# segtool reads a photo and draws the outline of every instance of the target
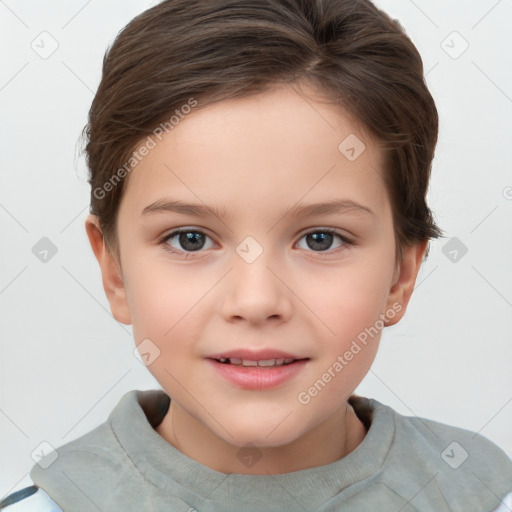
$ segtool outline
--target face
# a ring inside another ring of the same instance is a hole
[[[133,325],[135,342],[151,354],[148,368],[171,399],[177,415],[232,446],[276,447],[299,440],[326,422],[338,412],[367,373],[375,357],[383,325],[395,323],[404,313],[420,259],[405,252],[403,267],[397,266],[391,208],[382,177],[383,161],[375,142],[365,135],[345,113],[319,100],[311,88],[307,100],[293,88],[284,86],[255,96],[221,102],[192,112],[160,141],[131,173],[118,215],[118,235],[122,280],[115,291],[107,291],[115,318]]]

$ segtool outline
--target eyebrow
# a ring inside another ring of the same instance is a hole
[[[369,214],[375,216],[375,213],[368,207],[354,201],[346,199],[341,199],[321,203],[317,203],[305,205],[298,203],[284,212],[281,216],[304,217],[318,215],[324,215],[344,213]],[[204,204],[193,204],[175,200],[160,199],[145,207],[141,213],[142,215],[155,213],[170,212],[174,212],[198,217],[215,216],[219,218],[229,219],[233,217],[233,213],[223,208],[221,210]]]

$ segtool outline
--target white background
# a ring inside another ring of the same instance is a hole
[[[31,454],[44,440],[56,448],[86,433],[101,423],[128,390],[159,388],[158,384],[132,353],[135,345],[130,328],[113,320],[101,284],[99,269],[83,229],[90,193],[83,160],[76,160],[77,141],[99,81],[103,53],[120,29],[136,15],[156,3],[142,0],[72,1],[37,2],[8,0],[0,2],[1,35],[0,104],[2,116],[0,143],[0,224],[1,228],[0,271],[1,356],[0,365],[0,497],[30,483],[28,473],[34,463]],[[447,238],[432,242],[430,256],[421,270],[407,314],[399,325],[384,330],[378,359],[356,392],[389,405],[402,414],[424,417],[482,433],[512,455],[512,159],[512,73],[510,63],[512,4],[510,0],[447,1],[435,0],[385,0],[377,4],[401,22],[423,56],[428,83],[441,115],[440,139],[433,168],[430,204]],[[45,60],[30,47],[40,40],[45,30],[58,42],[58,49]],[[49,237],[58,252],[44,264],[31,251],[42,237]],[[442,251],[445,244],[455,236],[467,247],[467,253],[454,263]]]

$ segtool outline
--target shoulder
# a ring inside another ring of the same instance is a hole
[[[431,458],[444,470],[451,474],[456,470],[460,473],[473,470],[476,466],[482,471],[488,470],[496,472],[500,471],[512,479],[512,462],[505,452],[493,442],[479,433],[425,418],[400,414],[389,407],[371,399],[374,410],[386,410],[394,416],[395,438],[394,448],[397,453],[410,454],[412,447],[414,452],[423,454],[427,460]]]
[[[451,475],[454,469],[461,473],[470,472],[478,468],[478,473],[487,472],[498,474],[512,478],[512,462],[505,452],[489,439],[478,433],[458,427],[419,417],[404,416],[396,414],[396,426],[398,434],[405,439],[411,439],[418,448],[425,454],[429,453]]]
[[[451,510],[486,510],[500,512],[509,510],[507,500],[511,499],[510,494],[512,490],[512,461],[502,449],[485,437],[475,432],[420,417],[405,416],[374,400],[370,400],[374,413],[382,412],[393,416],[394,430],[392,443],[384,465],[386,470],[382,476],[382,482],[401,496],[410,496],[416,492],[415,503],[419,505],[424,500],[423,508],[418,506],[419,510],[428,509],[430,499],[437,500]]]
[[[63,512],[61,508],[57,505],[43,489],[35,485],[32,485],[11,493],[0,502],[0,510],[6,510],[6,512]]]

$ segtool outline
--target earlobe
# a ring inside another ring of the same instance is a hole
[[[415,286],[416,279],[428,245],[428,240],[411,246],[403,247],[403,256],[396,273],[389,294],[386,307],[386,311],[391,309],[396,312],[392,319],[387,320],[385,325],[388,326],[398,323],[405,313],[409,301]]]
[[[119,262],[113,256],[105,243],[104,239],[97,216],[91,214],[86,219],[85,226],[88,238],[95,256],[99,264],[101,272],[103,285],[107,298],[109,302],[112,314],[117,321],[127,325],[131,324],[131,318],[126,295],[126,291]]]

